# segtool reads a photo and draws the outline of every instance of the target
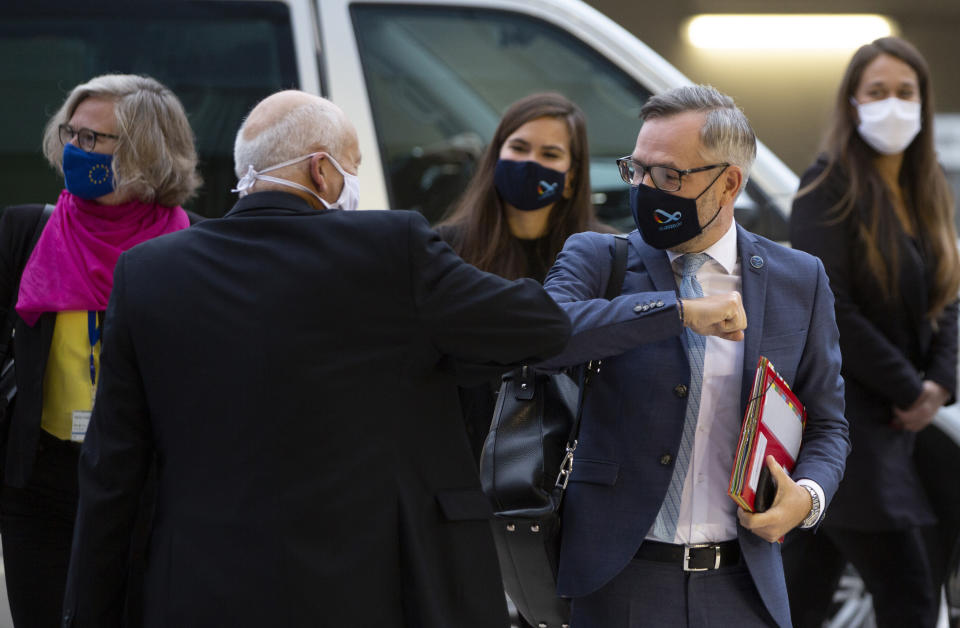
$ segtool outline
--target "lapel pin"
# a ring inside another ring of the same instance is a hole
[[[749,262],[752,267],[756,269],[761,269],[764,265],[764,261],[762,257],[754,255],[750,258]]]

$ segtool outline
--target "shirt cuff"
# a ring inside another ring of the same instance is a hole
[[[816,482],[807,478],[800,478],[795,482],[799,485],[810,487],[815,491],[819,499],[820,509],[816,519],[810,525],[801,525],[800,528],[805,529],[816,527],[822,518],[825,510],[825,498],[823,488]]]

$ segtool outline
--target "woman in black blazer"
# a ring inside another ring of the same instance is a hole
[[[0,463],[3,480],[0,490],[0,520],[7,591],[16,628],[42,628],[59,626],[77,502],[77,466],[79,450],[93,404],[99,364],[99,332],[112,286],[113,270],[120,253],[147,239],[187,227],[192,219],[180,206],[200,186],[193,135],[181,103],[171,91],[150,77],[104,74],[74,88],[45,127],[43,151],[51,165],[65,175],[65,186],[47,220],[41,204],[10,207],[0,217],[0,321],[13,317],[17,394],[6,424]],[[136,618],[136,599],[128,598],[130,614]]]
[[[845,561],[853,563],[873,596],[878,626],[934,626],[940,597],[924,543],[924,530],[938,521],[913,460],[915,442],[941,406],[954,400],[957,377],[957,293],[960,286],[960,267],[949,187],[933,151],[932,92],[927,64],[913,46],[899,38],[882,38],[857,50],[842,81],[824,153],[803,176],[790,221],[792,245],[822,258],[835,295],[852,450],[843,480],[817,534],[796,533],[786,542],[784,557],[794,623],[799,626],[821,626]]]

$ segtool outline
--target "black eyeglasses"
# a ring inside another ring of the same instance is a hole
[[[624,157],[616,160],[622,179],[627,183],[633,185],[639,185],[647,174],[649,175],[655,187],[661,191],[672,192],[680,190],[683,176],[699,172],[706,171],[721,167],[727,168],[729,163],[721,163],[695,168],[681,170],[661,165],[647,166],[636,161],[629,157]]]
[[[87,128],[73,129],[69,124],[60,124],[58,127],[59,139],[63,145],[70,143],[74,137],[78,137],[78,144],[81,149],[87,152],[93,152],[98,138],[104,138],[119,139],[118,135],[97,132]]]

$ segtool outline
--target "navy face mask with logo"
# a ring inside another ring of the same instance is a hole
[[[114,191],[114,174],[112,168],[113,155],[87,152],[68,142],[64,147],[62,165],[67,190],[72,194],[82,199],[91,200],[107,195]]]
[[[497,163],[494,175],[494,185],[503,200],[519,210],[528,211],[536,210],[559,200],[562,196],[565,180],[565,173],[545,167],[533,161],[516,161],[500,159]]]
[[[709,186],[695,198],[684,198],[642,184],[630,186],[630,204],[634,220],[644,242],[658,249],[668,249],[673,248],[697,236],[717,218],[721,207],[705,225],[700,225],[696,201],[708,190]]]

